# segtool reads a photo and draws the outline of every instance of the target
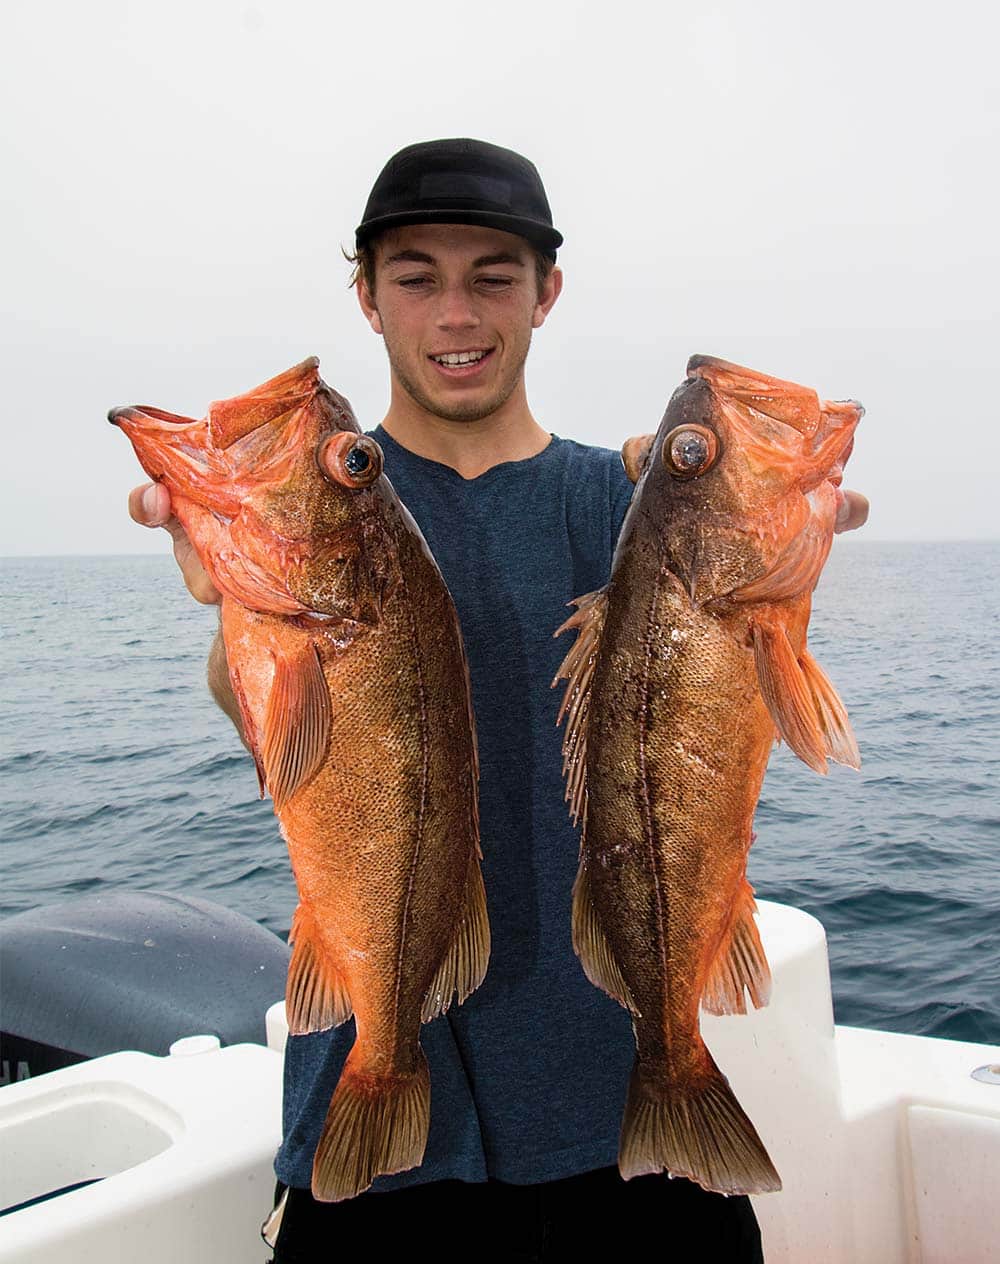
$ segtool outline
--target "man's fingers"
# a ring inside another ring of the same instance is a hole
[[[186,586],[193,597],[202,604],[218,604],[222,597],[204,569],[181,523],[172,513],[170,496],[166,487],[157,483],[148,483],[133,489],[128,498],[128,511],[133,520],[146,527],[163,527],[172,537],[174,554]]]
[[[133,520],[143,526],[152,527],[166,526],[171,517],[171,506],[169,492],[165,486],[155,483],[148,483],[135,488],[130,492],[128,500],[128,511]]]
[[[839,533],[859,528],[868,520],[870,505],[868,499],[860,493],[849,491],[840,492],[841,499],[838,508],[834,528],[835,532]]]

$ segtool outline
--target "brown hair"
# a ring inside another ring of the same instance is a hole
[[[348,282],[349,288],[357,286],[359,281],[363,281],[370,294],[375,295],[375,244],[378,238],[374,238],[358,245],[354,253],[349,253],[341,247],[345,259],[352,265],[352,271]],[[532,252],[534,259],[537,290],[540,295],[550,273],[555,265],[555,257],[532,247]]]

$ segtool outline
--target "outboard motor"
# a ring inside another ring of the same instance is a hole
[[[0,1083],[22,1079],[126,1048],[165,1056],[172,1041],[190,1034],[214,1034],[223,1045],[243,1042],[266,1043],[264,1015],[269,1006],[283,997],[290,950],[280,938],[250,919],[205,899],[161,892],[123,892],[96,894],[12,916],[0,924],[0,977],[3,986],[0,1025]]]

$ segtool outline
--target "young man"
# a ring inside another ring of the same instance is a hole
[[[481,758],[480,796],[483,861],[493,945],[487,980],[465,1003],[422,1029],[432,1082],[432,1127],[422,1167],[377,1181],[372,1191],[342,1204],[319,1204],[308,1193],[313,1151],[344,1058],[353,1040],[353,1027],[291,1038],[286,1055],[284,1137],[275,1168],[287,1191],[277,1235],[275,1264],[325,1260],[356,1247],[435,1259],[592,1259],[612,1246],[624,1251],[654,1233],[665,1258],[690,1258],[685,1241],[692,1234],[699,1259],[760,1260],[759,1232],[748,1198],[723,1198],[662,1174],[622,1182],[614,1165],[633,1044],[627,1013],[587,981],[571,947],[570,902],[579,844],[563,802],[557,692],[548,689],[566,649],[551,636],[564,618],[566,602],[607,582],[614,543],[632,491],[617,453],[561,439],[539,426],[528,406],[523,372],[532,332],[544,323],[561,290],[554,254],[561,243],[536,169],[518,154],[470,139],[414,144],[391,159],[376,181],[357,234],[357,297],[365,317],[387,346],[391,383],[390,409],[373,435],[384,449],[386,472],[423,531],[455,599],[468,651]],[[170,529],[188,588],[202,602],[218,599],[170,510],[166,489],[148,485],[133,492],[129,510],[137,521]],[[221,706],[237,718],[220,639],[210,657],[210,684]],[[842,527],[859,525],[867,513],[863,498],[846,495]]]

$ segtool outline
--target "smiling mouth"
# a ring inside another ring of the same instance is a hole
[[[477,365],[492,354],[493,348],[451,352],[430,355],[430,359],[440,366],[451,369],[456,368],[463,368]]]

